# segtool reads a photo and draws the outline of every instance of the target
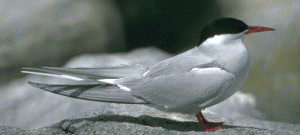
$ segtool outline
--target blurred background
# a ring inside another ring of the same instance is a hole
[[[85,1],[63,0],[24,0],[20,1],[2,0],[0,4],[0,84],[0,125],[7,125],[25,128],[38,128],[42,126],[49,125],[76,114],[96,108],[98,103],[72,99],[44,92],[30,86],[25,82],[30,81],[53,83],[62,82],[57,80],[36,76],[30,76],[20,73],[21,67],[38,66],[95,67],[138,63],[150,66],[160,61],[187,50],[197,45],[202,27],[213,20],[223,17],[232,17],[242,20],[249,25],[257,25],[275,28],[275,32],[260,33],[247,36],[244,42],[251,56],[251,68],[247,79],[240,91],[249,94],[253,99],[249,100],[241,95],[240,102],[249,101],[260,117],[267,120],[294,123],[300,124],[300,73],[300,36],[300,0],[275,0],[271,1],[251,0],[231,0],[225,1],[217,0],[211,1],[191,0],[187,1],[151,0],[89,0]]]

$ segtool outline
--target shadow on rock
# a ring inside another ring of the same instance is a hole
[[[164,118],[155,117],[144,115],[137,117],[121,115],[99,115],[95,117],[85,118],[81,118],[70,120],[64,120],[59,123],[59,125],[65,125],[67,122],[68,124],[69,125],[64,128],[65,131],[68,131],[71,125],[83,122],[106,122],[110,121],[115,122],[123,122],[136,124],[153,127],[161,127],[168,130],[181,131],[204,131],[198,122],[186,121],[177,121]],[[249,128],[258,129],[260,128],[248,127],[239,126],[227,125],[226,124],[221,126],[223,129],[234,128]]]

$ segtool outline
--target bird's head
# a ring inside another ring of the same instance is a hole
[[[198,45],[202,44],[203,42],[209,38],[216,36],[214,35],[229,34],[249,34],[254,33],[267,31],[271,31],[276,30],[271,28],[259,26],[250,26],[240,20],[232,18],[224,18],[216,20],[215,21],[207,25],[203,28],[201,32],[199,44]]]

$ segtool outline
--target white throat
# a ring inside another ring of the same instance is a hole
[[[209,38],[205,41],[199,46],[199,50],[203,53],[212,58],[221,66],[232,73],[236,74],[239,70],[245,66],[249,66],[249,56],[246,48],[243,42],[245,35],[246,34],[240,33],[236,34],[226,34],[216,35],[213,37]]]

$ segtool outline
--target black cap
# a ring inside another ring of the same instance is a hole
[[[207,25],[202,29],[200,37],[199,45],[207,39],[214,36],[214,35],[227,34],[235,34],[240,33],[248,29],[249,28],[248,25],[243,22],[243,21],[232,18],[223,18],[221,19],[215,20],[215,21]]]

